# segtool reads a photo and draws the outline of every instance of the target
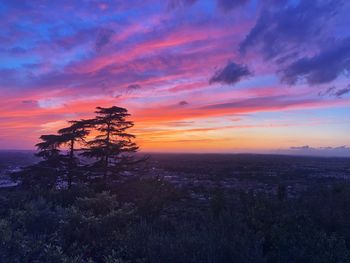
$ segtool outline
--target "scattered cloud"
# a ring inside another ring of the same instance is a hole
[[[106,46],[111,40],[112,35],[113,37],[114,31],[112,29],[108,29],[102,28],[104,29],[100,29],[97,36],[95,46],[97,51],[101,50],[104,46]]]
[[[22,103],[25,104],[37,105],[38,102],[35,100],[23,100]]]
[[[194,4],[194,3],[198,1],[196,0],[169,0],[168,4],[168,8],[171,9],[172,9],[184,6],[190,6]]]
[[[227,12],[231,11],[231,10],[243,5],[249,2],[249,0],[217,0],[217,3],[219,7],[222,11]]]
[[[334,96],[338,98],[341,98],[342,96],[347,94],[350,93],[350,85],[349,85],[345,88],[338,89],[334,86],[329,88],[324,91],[319,92],[319,96],[323,96],[327,95],[330,96]]]
[[[280,153],[296,155],[319,156],[332,157],[330,156],[339,157],[350,157],[350,147],[346,146],[330,147],[332,146],[322,147],[314,147],[307,145],[303,145],[305,146],[293,146],[286,150],[281,150],[277,152]]]
[[[304,57],[294,62],[282,71],[282,80],[290,84],[295,84],[300,79],[306,79],[307,83],[311,85],[321,84],[330,82],[336,79],[340,75],[350,71],[350,38],[343,39],[345,40],[338,41],[331,46],[312,57]]]
[[[185,127],[190,126],[196,123],[193,121],[175,121],[173,122],[165,122],[163,125],[171,127]]]
[[[336,95],[334,96],[341,97],[346,94],[350,93],[350,88],[349,86],[346,88],[341,89],[337,90],[334,94]]]
[[[250,0],[209,0],[213,2],[215,2],[216,1],[217,5],[221,11],[226,12],[228,12],[249,2]],[[170,0],[168,3],[169,10],[170,9],[172,9],[180,7],[191,6],[197,2],[200,2],[197,0]]]
[[[263,97],[257,97],[237,100],[230,102],[223,103],[213,104],[203,107],[203,109],[211,110],[228,109],[246,109],[253,110],[262,109],[269,110],[279,108],[277,109],[286,108],[292,106],[300,105],[305,104],[311,103],[315,100],[305,99],[289,98],[285,96],[265,96]]]
[[[21,104],[18,105],[18,108],[21,108],[25,110],[29,110],[28,111],[33,109],[37,109],[39,106],[38,101],[30,99],[26,99],[21,101]]]
[[[131,84],[126,87],[126,92],[124,93],[129,94],[136,92],[141,89],[141,86],[138,84]]]
[[[334,86],[330,87],[323,91],[321,91],[317,94],[320,96],[331,95],[333,95],[333,94],[336,89],[336,88],[337,87]]]
[[[251,75],[252,74],[249,70],[247,66],[243,65],[237,64],[234,62],[228,62],[226,66],[216,71],[214,75],[211,78],[209,82],[212,83],[218,82],[224,84],[228,84],[233,85],[240,81],[242,79]]]
[[[312,149],[309,145],[305,145],[303,146],[293,146],[289,148],[292,150],[307,150]]]
[[[266,59],[281,58],[307,45],[309,46],[322,39],[325,28],[337,11],[341,8],[342,0],[331,1],[327,0],[303,1],[292,1],[282,0],[280,1],[266,1],[258,18],[254,26],[240,45],[240,51],[244,54],[250,49],[254,48],[260,51]]]
[[[189,104],[188,102],[183,100],[184,101],[181,101],[177,104],[180,106],[185,106]]]

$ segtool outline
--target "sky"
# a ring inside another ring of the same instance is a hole
[[[114,105],[128,109],[135,124],[133,130],[142,151],[169,152],[270,152],[331,155],[350,155],[350,29],[350,2],[346,0],[263,0],[109,0],[102,1],[88,0],[1,0],[0,5],[0,149],[33,149],[40,135],[53,133],[66,125],[66,121],[93,117],[95,106],[108,107]]]

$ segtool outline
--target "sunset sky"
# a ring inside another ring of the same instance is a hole
[[[40,135],[53,133],[69,120],[93,117],[94,107],[115,105],[129,109],[135,124],[133,130],[142,151],[177,152],[254,152],[313,151],[350,153],[350,14],[350,0],[303,1],[267,0],[112,0],[108,1],[80,0],[1,0],[0,5],[0,149],[33,149]]]

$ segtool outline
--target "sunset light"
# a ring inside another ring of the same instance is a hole
[[[350,0],[0,0],[0,263],[335,263],[350,263]]]
[[[337,5],[326,1],[321,8],[317,3],[293,1],[286,7],[284,0],[267,5],[259,1],[213,1],[189,1],[183,0],[155,1],[151,0],[129,3],[122,1],[52,1],[49,5],[27,1],[5,1],[0,4],[1,41],[0,80],[1,104],[0,149],[31,149],[42,132],[52,132],[63,126],[66,120],[84,118],[97,106],[117,105],[128,108],[136,123],[134,130],[143,151],[226,152],[268,152],[306,145],[314,148],[348,146],[350,129],[350,91],[348,79],[350,52],[349,45],[347,3]],[[301,17],[294,16],[297,11]]]

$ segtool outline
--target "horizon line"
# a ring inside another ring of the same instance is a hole
[[[334,155],[322,153],[316,154],[318,153],[301,153],[293,152],[295,153],[287,152],[281,152],[284,151],[291,151],[291,149],[280,149],[278,150],[273,151],[267,152],[269,151],[261,152],[206,152],[195,152],[197,151],[190,152],[168,151],[140,151],[136,153],[139,154],[180,154],[187,155],[185,154],[202,155],[206,155],[204,154],[213,155],[271,155],[280,156],[301,157],[305,157],[328,158],[350,158],[350,152],[349,155],[345,154],[336,154]],[[32,149],[0,149],[0,152],[35,152],[38,150]]]

